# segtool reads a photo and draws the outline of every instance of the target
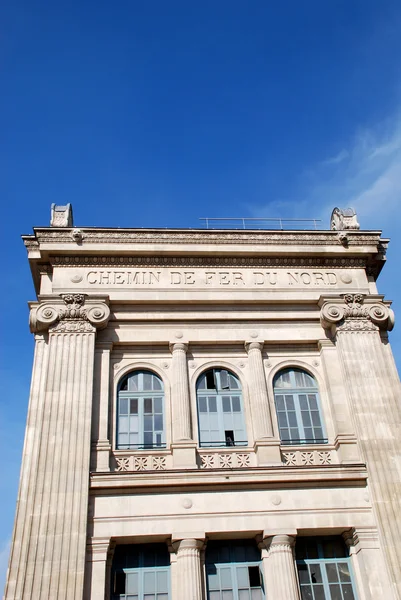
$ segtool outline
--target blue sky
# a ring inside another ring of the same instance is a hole
[[[50,204],[72,202],[76,225],[134,227],[150,226],[197,227],[201,216],[291,217],[321,217],[327,227],[333,206],[355,206],[362,228],[383,229],[384,236],[392,237],[387,264],[379,280],[379,291],[393,301],[397,317],[401,311],[399,274],[401,195],[401,10],[399,0],[285,0],[281,2],[220,0],[212,2],[118,0],[114,2],[84,0],[67,2],[4,0],[0,13],[0,187],[2,203],[3,287],[1,316],[3,340],[1,352],[0,449],[3,460],[0,484],[0,589],[3,583],[14,514],[34,343],[29,333],[27,301],[35,298],[25,251],[19,236],[37,226],[49,224]],[[390,337],[397,362],[401,366],[401,335],[397,327]]]

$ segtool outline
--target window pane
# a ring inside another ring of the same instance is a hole
[[[130,431],[131,433],[135,433],[139,431],[139,417],[135,415],[130,417]]]
[[[133,594],[137,594],[138,592],[138,573],[134,572],[130,572],[132,573],[127,573],[126,582],[126,593]]]
[[[161,397],[156,397],[158,398],[154,398],[154,412],[157,413],[162,413],[163,411],[163,402]]]
[[[238,600],[250,600],[250,594],[247,588],[242,590],[238,590]]]
[[[338,563],[338,570],[340,578],[340,581],[345,582],[349,582],[350,580],[350,576],[349,567],[347,563]]]
[[[119,434],[128,432],[128,417],[119,417]]]
[[[313,425],[319,427],[320,425],[320,416],[318,412],[316,411],[312,411],[311,413],[312,421]]]
[[[333,584],[329,586],[330,588],[331,600],[343,600],[342,597],[340,586],[341,585],[335,584]]]
[[[312,591],[310,586],[301,586],[301,596],[302,600],[314,600],[313,598]]]
[[[153,417],[151,416],[144,416],[144,431],[153,431]]]
[[[155,415],[154,420],[154,430],[159,430],[159,431],[163,429],[163,416],[161,415]]]
[[[153,390],[160,391],[158,390],[162,390],[162,383],[160,379],[155,375],[153,375]]]
[[[145,572],[144,575],[144,592],[147,593],[151,593],[156,591],[156,583],[155,578],[156,580],[155,573],[153,572]]]
[[[327,577],[329,582],[338,582],[337,564],[333,563],[327,563],[326,566]]]
[[[222,600],[234,600],[233,592],[231,591],[223,591],[221,596]]]
[[[318,408],[316,396],[315,394],[310,394],[308,395],[309,405],[311,410],[318,410]]]
[[[229,386],[231,390],[236,390],[240,389],[240,387],[239,383],[236,378],[231,374],[229,374]]]
[[[344,600],[354,600],[354,596],[352,586],[351,584],[344,584],[342,587],[343,597],[344,595]]]
[[[285,398],[287,410],[294,410],[295,408],[294,403],[294,399],[292,395],[285,395]]]
[[[241,412],[241,408],[240,397],[236,396],[232,396],[232,408],[233,412]]]
[[[145,391],[151,390],[153,389],[152,384],[153,375],[151,373],[147,372],[146,372],[144,373],[143,374],[143,385],[142,390]]]
[[[152,412],[152,398],[145,398],[144,401],[144,413],[147,414],[153,413]]]
[[[128,390],[131,391],[137,391],[139,390],[138,379],[139,375],[140,374],[136,373],[132,375],[131,375],[128,380]]]
[[[311,564],[309,568],[310,570],[310,575],[312,584],[313,583],[322,583],[322,579],[320,567],[318,564]]]
[[[307,400],[307,396],[304,394],[299,394],[299,397],[298,395],[301,410],[309,410],[309,406]]]
[[[251,600],[262,600],[262,592],[261,588],[253,588],[251,591]]]
[[[275,398],[276,402],[277,410],[285,410],[284,397],[283,395],[276,395]]]
[[[307,583],[311,582],[310,581],[308,568],[306,564],[298,564],[298,572],[300,584]]]
[[[311,420],[309,412],[303,411],[301,413],[302,417],[303,425],[307,427],[310,427],[311,425]]]
[[[313,586],[313,590],[315,598],[315,600],[326,600],[324,589],[323,585],[315,585],[317,586]]]
[[[130,401],[130,413],[133,414],[138,414],[138,399],[136,398],[131,398]]]
[[[217,408],[216,397],[212,396],[208,398],[209,412],[217,412]]]
[[[221,568],[219,569],[220,573],[220,580],[222,589],[232,589],[232,577],[231,568],[227,567],[228,568]]]
[[[231,412],[231,401],[230,397],[224,397],[222,398],[223,408],[223,412]]]
[[[220,373],[220,388],[223,389],[229,389],[229,385],[228,372],[225,370],[221,370]]]
[[[152,446],[153,444],[153,433],[151,432],[145,432],[144,435],[144,445],[147,446]]]
[[[257,566],[250,566],[252,567],[248,567],[249,579],[249,583],[250,587],[260,587],[261,584],[259,567]]]
[[[248,568],[246,567],[238,567],[236,571],[237,571],[237,580],[239,588],[248,588],[249,586],[249,581]]]
[[[286,427],[288,426],[287,417],[286,413],[282,412],[279,412],[278,415],[278,422],[280,427]]]
[[[120,401],[120,411],[119,411],[121,415],[126,414],[128,414],[128,399],[126,398],[121,398]]]
[[[199,412],[207,413],[207,401],[206,397],[202,396],[198,397],[198,402]]]
[[[288,422],[290,427],[297,427],[297,421],[296,414],[294,411],[290,411],[289,413],[288,411]]]

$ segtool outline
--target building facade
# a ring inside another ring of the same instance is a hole
[[[376,279],[384,263],[387,242],[378,231],[361,231],[353,211],[333,210],[330,231],[297,231],[74,228],[71,207],[52,206],[51,227],[34,229],[33,235],[24,236],[38,300],[30,303],[30,325],[36,341],[32,381],[16,518],[5,596],[6,600],[310,600],[401,600],[400,383],[386,334],[394,324],[390,303],[377,293]]]

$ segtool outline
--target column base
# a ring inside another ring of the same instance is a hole
[[[194,441],[190,440],[191,441],[177,442],[173,443],[171,447],[173,459],[173,469],[197,469],[197,445]]]
[[[275,439],[264,440],[259,440],[254,443],[254,450],[257,458],[257,462],[258,466],[282,466],[282,461],[280,449],[280,441]]]

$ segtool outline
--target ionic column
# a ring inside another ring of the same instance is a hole
[[[268,552],[268,558],[264,562],[267,581],[269,585],[268,595],[276,600],[300,600],[298,580],[296,572],[294,553],[293,549],[295,541],[293,536],[282,534],[264,538],[263,543]]]
[[[113,344],[107,341],[103,342],[97,341],[95,349],[94,395],[92,422],[92,441],[93,457],[92,461],[93,467],[96,471],[109,471],[110,467],[109,463],[111,446],[109,438],[109,395],[110,373],[110,356]]]
[[[369,296],[365,297],[361,294],[347,294],[342,297],[326,299],[321,297],[321,322],[337,346],[342,367],[342,373],[347,387],[351,410],[354,418],[359,444],[370,475],[369,481],[372,498],[378,522],[381,541],[385,554],[396,597],[401,599],[401,564],[399,558],[401,554],[401,478],[399,468],[400,457],[399,441],[401,437],[401,423],[400,386],[393,362],[389,360],[389,350],[387,346],[386,331],[392,328],[393,316],[388,303],[382,303],[382,296]]]
[[[177,555],[176,570],[176,579],[177,583],[175,600],[202,600],[203,595],[202,592],[203,587],[202,582],[201,559],[201,551],[204,544],[204,540],[191,538],[187,538],[173,543]]]
[[[255,439],[260,440],[273,437],[273,432],[265,374],[262,355],[263,342],[253,341],[245,342],[245,348],[248,354],[250,373],[251,398],[253,425],[255,434]]]
[[[191,434],[190,399],[188,369],[186,352],[187,354],[188,344],[183,342],[172,342],[169,347],[172,353],[173,384],[172,386],[172,417],[173,443],[180,442],[184,442],[192,439]]]
[[[86,300],[84,294],[67,294],[33,304],[31,310],[31,329],[35,332],[49,332],[37,347],[30,399],[31,415],[26,434],[26,453],[23,459],[22,476],[19,493],[22,511],[17,513],[10,569],[5,598],[9,600],[44,600],[49,598],[83,600],[88,502],[88,480],[90,451],[95,339],[96,327],[106,326],[110,312],[103,296]]]

